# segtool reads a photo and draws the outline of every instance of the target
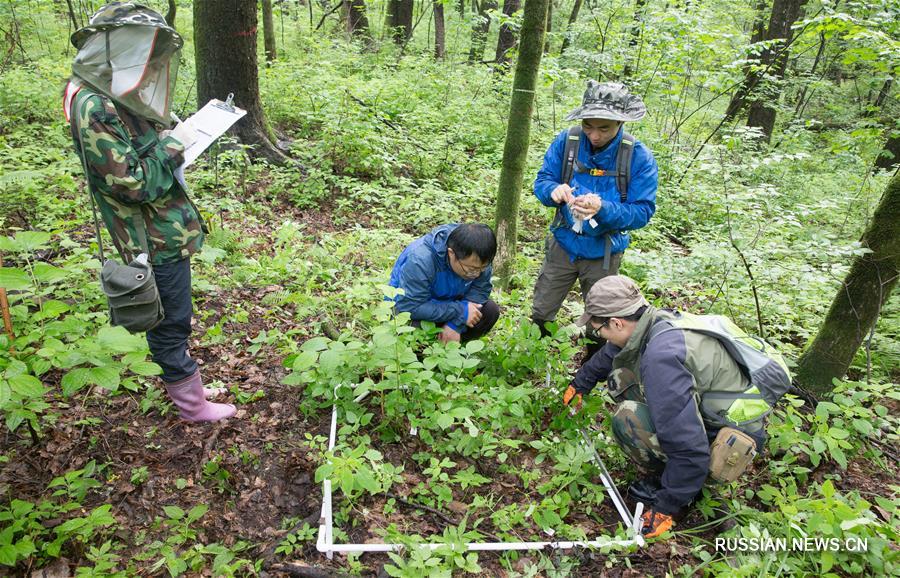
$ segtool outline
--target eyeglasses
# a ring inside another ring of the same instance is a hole
[[[598,330],[608,326],[612,318],[593,317],[591,321],[592,321],[592,325],[596,324],[594,328]]]
[[[448,250],[453,256],[458,266],[463,272],[466,276],[475,277],[480,276],[490,265],[490,263],[484,265],[479,267],[474,267],[466,264],[461,261],[456,255],[452,248]]]

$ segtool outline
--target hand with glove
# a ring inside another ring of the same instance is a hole
[[[582,394],[577,392],[573,385],[569,385],[563,396],[563,403],[570,408],[571,413],[573,414],[580,410],[582,406],[582,402],[583,398]],[[570,403],[574,400],[575,400],[574,404]]]
[[[674,524],[672,516],[650,509],[642,515],[643,524],[641,530],[641,534],[646,538],[656,538],[672,528]]]

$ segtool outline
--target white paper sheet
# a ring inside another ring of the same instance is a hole
[[[185,162],[180,168],[182,170],[190,165],[217,139],[222,135],[238,120],[246,115],[246,111],[237,107],[232,107],[214,98],[195,114],[183,122],[183,130],[191,130],[198,139],[184,150]]]

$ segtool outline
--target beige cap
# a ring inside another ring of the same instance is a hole
[[[608,318],[613,317],[626,317],[633,314],[640,308],[649,304],[642,294],[636,282],[627,276],[615,275],[602,278],[592,286],[587,295],[584,314],[576,321],[576,325],[583,326],[587,324],[592,317]]]

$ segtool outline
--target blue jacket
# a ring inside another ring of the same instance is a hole
[[[462,333],[467,329],[468,303],[484,304],[488,299],[492,289],[491,278],[492,270],[490,266],[476,279],[469,281],[453,272],[448,259],[447,248],[447,238],[459,224],[448,224],[437,227],[405,248],[396,261],[390,276],[389,286],[404,289],[404,294],[395,297],[395,311],[400,312],[410,312],[412,320],[425,320],[440,324],[446,324],[456,331]]]
[[[555,228],[552,232],[559,243],[569,255],[570,260],[583,259],[598,259],[604,256],[605,236],[611,232],[612,253],[624,252],[631,239],[625,231],[639,229],[647,224],[655,211],[656,192],[658,184],[658,168],[651,152],[641,142],[636,142],[632,158],[632,170],[626,203],[621,203],[619,191],[612,176],[592,176],[588,173],[574,172],[570,185],[575,189],[574,195],[579,196],[593,192],[602,198],[602,207],[594,218],[583,223],[582,234],[571,230],[574,220],[567,206],[562,206],[561,210],[567,225]],[[552,191],[562,182],[563,156],[568,133],[567,129],[561,132],[547,150],[543,163],[534,184],[534,195],[547,207],[560,207],[550,199]],[[589,139],[582,132],[577,160],[588,169],[595,168],[614,171],[616,156],[623,132],[622,128],[608,145],[593,155]]]

